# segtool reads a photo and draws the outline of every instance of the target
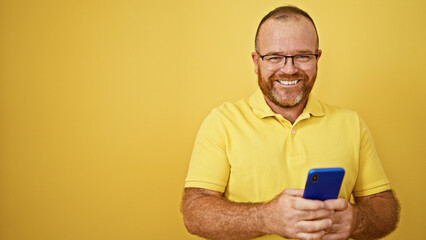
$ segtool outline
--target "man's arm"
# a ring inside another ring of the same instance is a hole
[[[304,190],[287,189],[270,202],[266,203],[239,203],[231,202],[222,197],[222,193],[204,189],[194,188],[186,188],[183,199],[182,208],[185,225],[190,233],[210,239],[249,239],[268,234],[276,234],[287,238],[308,239],[320,239],[325,233],[325,229],[329,228],[332,223],[329,218],[334,211],[325,209],[324,201],[309,200],[301,198]]]
[[[383,237],[391,232],[396,228],[399,218],[400,207],[398,202],[392,191],[387,191],[369,196],[355,198],[354,219],[353,231],[351,237],[355,239],[375,239]]]
[[[326,208],[335,210],[335,212],[331,218],[333,222],[333,225],[327,229],[327,233],[321,240],[347,239],[349,237],[356,239],[375,239],[383,237],[393,231],[396,227],[399,217],[399,204],[392,191],[391,190],[379,193],[368,196],[355,198],[356,204],[350,204],[346,199],[328,200],[325,202]]]

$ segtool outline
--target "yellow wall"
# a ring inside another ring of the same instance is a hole
[[[238,1],[217,0],[147,1],[82,1],[12,1],[0,0],[0,240],[113,239],[190,239],[190,235],[185,231],[179,210],[180,199],[194,137],[202,120],[212,108],[225,101],[234,101],[253,92],[257,85],[250,57],[256,25],[268,11],[284,3],[296,4],[309,12],[316,22],[320,35],[320,45],[323,50],[315,94],[327,102],[357,110],[370,126],[385,168],[402,204],[402,215],[399,229],[388,239],[413,239],[426,234],[424,226],[426,187],[424,176],[425,168],[425,152],[426,29],[426,3],[422,1],[368,0],[346,1],[339,0],[267,1],[252,0]]]

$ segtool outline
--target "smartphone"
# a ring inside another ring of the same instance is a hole
[[[309,199],[322,200],[322,201],[330,199],[337,199],[345,173],[345,170],[342,168],[316,168],[309,171],[304,191],[303,198]]]

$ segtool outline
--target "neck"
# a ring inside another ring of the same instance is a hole
[[[281,115],[287,120],[293,124],[301,114],[303,111],[306,105],[307,101],[307,99],[293,107],[285,108],[278,105],[272,102],[267,98],[265,97],[266,102],[273,111],[274,112]]]

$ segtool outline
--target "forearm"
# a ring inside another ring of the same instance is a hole
[[[203,195],[199,195],[195,197],[193,195],[190,200],[184,198],[183,205],[184,221],[189,232],[209,239],[248,239],[257,237],[265,234],[263,230],[265,225],[262,214],[266,205],[261,203],[252,204],[248,203],[233,203],[219,196]]]
[[[391,191],[387,191],[367,199],[354,205],[354,221],[352,227],[352,232],[351,237],[355,239],[375,239],[383,237],[393,231],[396,227],[399,217],[399,205],[397,200]]]

